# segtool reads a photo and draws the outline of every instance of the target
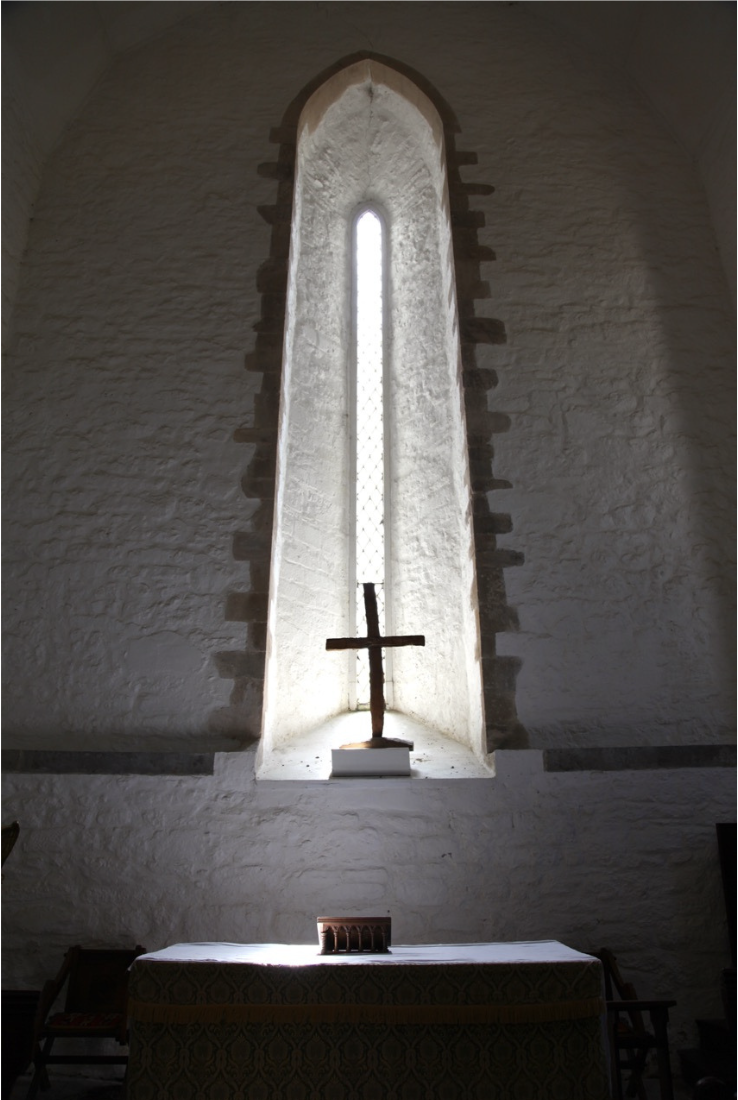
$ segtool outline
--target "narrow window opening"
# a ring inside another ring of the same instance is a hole
[[[363,635],[367,632],[362,594],[365,581],[375,584],[381,634],[386,632],[387,596],[385,580],[386,572],[386,476],[384,395],[385,347],[384,243],[382,221],[372,209],[360,213],[354,224],[353,254],[355,277],[354,358],[353,443],[355,471],[351,546],[355,575],[352,591],[351,618]],[[349,658],[355,665],[355,697],[351,701],[353,709],[366,709],[369,705],[369,669],[367,651],[361,650]]]

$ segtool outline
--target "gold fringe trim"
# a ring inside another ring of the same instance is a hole
[[[135,1022],[165,1024],[216,1024],[239,1023],[266,1024],[372,1024],[407,1025],[526,1024],[590,1018],[605,1014],[605,1003],[600,997],[580,1000],[538,1004],[438,1005],[310,1004],[291,1005],[273,1004],[158,1004],[131,1000],[128,1007],[130,1019]]]

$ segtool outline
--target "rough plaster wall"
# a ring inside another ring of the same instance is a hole
[[[174,22],[192,16],[207,0],[169,0],[165,3],[121,3],[36,0],[33,5],[5,4],[2,9],[3,153],[3,305],[2,326],[3,350],[12,328],[13,307],[28,228],[38,190],[43,164],[92,87],[116,54],[148,39]]]
[[[368,44],[417,68],[448,98],[463,126],[459,147],[479,151],[480,165],[467,176],[496,183],[479,239],[497,250],[489,314],[506,320],[508,346],[479,351],[480,365],[497,368],[501,384],[489,400],[512,419],[510,434],[496,438],[496,473],[515,487],[495,494],[493,508],[511,512],[516,529],[505,541],[525,554],[525,565],[506,574],[522,630],[503,644],[523,658],[517,706],[534,739],[556,743],[712,739],[723,727],[732,673],[720,575],[729,552],[723,487],[729,324],[706,213],[690,164],[626,90],[569,61],[556,36],[537,33],[519,16],[524,5],[426,5],[340,6],[212,5],[200,20],[124,59],[100,84],[48,166],[21,280],[17,332],[5,370],[6,458],[6,742],[129,746],[138,736],[198,740],[228,693],[213,671],[212,653],[243,645],[243,627],[223,622],[223,595],[249,586],[248,569],[231,559],[230,538],[250,514],[237,484],[248,457],[231,442],[232,430],[247,416],[255,381],[240,368],[257,318],[256,270],[268,253],[270,235],[255,206],[272,201],[274,186],[255,171],[272,153],[266,136],[293,95],[321,68]],[[642,991],[678,996],[672,1035],[676,1045],[694,1017],[719,1015],[718,974],[729,961],[714,841],[714,822],[734,816],[734,777],[727,771],[519,776],[468,784],[254,785],[253,754],[221,756],[215,779],[5,777],[4,820],[21,820],[21,840],[4,870],[6,984],[39,986],[69,944],[210,939],[310,941],[319,908],[371,904],[392,910],[398,940],[559,938],[577,948],[614,947]],[[250,709],[255,730],[261,717],[257,682]]]
[[[586,75],[565,61],[569,86],[580,85],[576,125],[556,101],[533,113],[526,96],[504,106],[515,127],[503,150],[489,148],[498,192],[487,225],[499,254],[495,272],[496,308],[507,323],[508,343],[495,357],[501,381],[493,399],[512,419],[512,431],[497,443],[497,473],[512,480],[513,490],[495,495],[514,518],[515,532],[502,540],[525,551],[525,567],[508,573],[508,597],[520,614],[520,635],[502,638],[504,650],[522,657],[517,706],[534,744],[660,742],[734,736],[732,583],[722,564],[733,558],[728,536],[733,510],[727,478],[734,435],[732,355],[721,274],[698,184],[687,158],[634,113],[625,124],[621,100],[583,93]],[[545,192],[532,185],[523,168],[532,148],[551,169]],[[545,57],[531,53],[535,76],[547,81]],[[531,263],[520,266],[520,246]],[[536,445],[520,447],[521,434]]]
[[[667,2],[641,5],[638,32],[630,51],[628,67],[638,85],[645,90],[655,110],[665,121],[671,132],[694,157],[705,192],[723,266],[734,300],[736,291],[736,224],[735,157],[736,117],[735,49],[736,11],[734,4]]]
[[[735,55],[736,11],[735,4],[697,0],[662,0],[658,3],[608,3],[573,0],[525,0],[524,15],[558,29],[562,48],[571,53],[583,48],[590,61],[613,72],[621,71],[646,97],[652,111],[694,161],[706,195],[717,244],[728,283],[735,300],[736,280],[736,194]]]
[[[21,259],[27,243],[29,219],[32,200],[37,191],[42,174],[43,152],[34,138],[33,128],[29,123],[26,111],[14,86],[15,66],[12,56],[5,56],[3,60],[2,155],[4,164],[13,164],[13,171],[4,173],[3,180],[2,221],[2,345],[5,349],[12,327],[13,308],[18,289],[18,281]]]
[[[20,410],[6,430],[6,508],[20,530],[5,575],[10,609],[5,629],[12,656],[4,669],[12,680],[23,666],[34,686],[6,694],[6,728],[42,740],[67,731],[76,739],[201,734],[228,690],[215,673],[211,654],[241,643],[240,628],[223,622],[223,599],[228,587],[248,586],[248,571],[231,560],[231,535],[248,508],[238,488],[244,454],[231,442],[231,433],[250,406],[249,382],[241,366],[255,312],[254,273],[268,241],[254,204],[268,196],[267,184],[250,180],[274,115],[249,98],[249,79],[241,80],[241,95],[220,129],[209,127],[205,79],[199,86],[199,110],[184,111],[182,128],[170,126],[182,103],[192,104],[197,38],[176,46],[167,64],[157,64],[158,47],[131,58],[94,99],[85,124],[75,125],[47,171],[52,187],[40,196],[26,267],[30,295],[19,300],[16,341],[5,368],[8,403]],[[257,690],[252,719],[258,730],[260,695]]]
[[[55,970],[68,943],[105,944],[143,943],[150,951],[178,941],[317,942],[315,919],[323,910],[391,912],[396,943],[556,939],[585,952],[611,946],[640,993],[675,997],[669,1032],[674,1050],[694,1040],[694,1018],[720,1017],[719,971],[731,962],[713,822],[729,817],[735,807],[731,772],[681,770],[668,773],[542,773],[539,753],[502,752],[496,779],[472,781],[340,781],[326,784],[253,782],[253,753],[219,755],[212,778],[78,777],[16,777],[6,780],[5,813],[24,821],[20,839],[3,872],[3,941],[5,986],[35,988]]]
[[[519,609],[520,634],[500,636],[500,649],[522,657],[517,709],[534,743],[707,740],[726,735],[732,715],[732,633],[722,575],[732,551],[724,476],[730,412],[731,328],[705,207],[692,165],[627,90],[567,56],[554,32],[537,32],[509,6],[433,5],[420,25],[408,5],[360,5],[335,14],[297,4],[288,25],[265,5],[228,5],[208,12],[120,61],[102,80],[48,165],[23,270],[15,338],[5,370],[7,554],[6,730],[28,741],[65,735],[120,743],[135,736],[202,736],[228,699],[211,655],[243,645],[242,627],[222,621],[225,593],[248,588],[248,569],[230,558],[231,534],[249,520],[237,479],[249,456],[229,441],[234,427],[248,414],[254,380],[240,371],[257,309],[255,271],[268,253],[268,231],[255,210],[274,190],[255,170],[270,153],[266,136],[295,92],[318,71],[366,41],[422,71],[454,105],[465,146],[479,152],[481,168],[468,171],[496,184],[496,195],[478,200],[488,222],[482,238],[497,250],[489,311],[507,323],[508,346],[480,350],[480,365],[496,368],[501,384],[489,399],[513,424],[496,442],[495,472],[514,488],[493,494],[492,509],[511,513],[515,532],[502,540],[525,555],[525,565],[507,572],[509,601]],[[251,734],[260,728],[260,684],[243,706]]]
[[[624,72],[647,96],[651,109],[664,118],[675,137],[696,159],[710,207],[712,222],[726,275],[735,297],[735,60],[732,46],[735,36],[735,5],[718,2],[679,2],[613,4],[527,0],[519,17],[551,24],[559,34],[559,48],[568,48],[572,41],[584,44],[589,54],[615,71]],[[198,9],[210,6],[209,0],[192,0],[139,3],[133,0],[116,3],[65,3],[63,8],[52,0],[38,0],[32,5],[5,5],[3,12],[3,79],[9,75],[18,98],[30,111],[25,118],[34,143],[47,156],[86,94],[115,54],[132,48],[184,18],[198,16]],[[25,240],[26,225],[37,190],[27,189],[13,214],[14,230]],[[4,157],[4,184],[9,194],[36,158],[23,164],[17,157]],[[7,256],[2,275],[10,287],[16,283],[21,254]],[[3,317],[5,333],[10,322],[10,310]],[[331,15],[339,18],[334,1]]]

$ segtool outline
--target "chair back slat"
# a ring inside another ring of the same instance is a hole
[[[602,947],[596,954],[602,963],[604,972],[606,995],[607,1000],[637,1001],[639,999],[633,984],[623,979],[618,966],[616,958],[612,952]],[[645,1034],[647,1029],[640,1011],[630,1010],[628,1014],[632,1028],[636,1032]]]
[[[72,963],[69,979],[64,1012],[85,1013],[124,1013],[126,1005],[128,970],[136,957],[136,951],[102,950],[90,950],[80,949]]]

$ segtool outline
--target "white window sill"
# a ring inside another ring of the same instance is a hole
[[[338,715],[296,741],[285,741],[266,756],[257,769],[257,780],[312,780],[348,783],[357,781],[352,777],[331,778],[331,750],[352,743],[369,739],[371,735],[371,719],[369,713],[365,711]],[[482,763],[470,749],[434,730],[401,714],[389,712],[385,716],[384,737],[414,741],[414,750],[410,752],[411,779],[468,779],[493,778],[493,768]]]

